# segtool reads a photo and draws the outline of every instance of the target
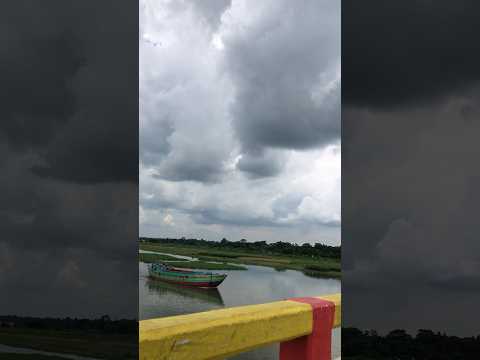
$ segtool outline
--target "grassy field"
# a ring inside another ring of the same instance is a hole
[[[271,267],[280,270],[292,269],[304,272],[306,275],[316,277],[329,277],[340,278],[341,274],[341,265],[339,260],[330,258],[313,259],[308,257],[300,256],[267,255],[233,250],[229,251],[213,249],[206,247],[198,246],[161,244],[153,243],[140,243],[140,250],[155,251],[179,255],[189,256],[198,258],[202,262],[212,261],[224,263],[222,264],[208,264],[211,265],[218,265],[217,270],[224,269],[225,263],[229,263],[253,265],[257,265]]]
[[[155,262],[163,262],[174,261],[178,261],[179,259],[173,256],[172,256],[161,254],[143,253],[139,253],[139,255],[140,261],[148,263]]]
[[[47,330],[20,328],[0,328],[0,343],[4,345],[29,348],[51,352],[72,354],[103,359],[135,359],[139,356],[137,352],[138,346],[138,340],[136,336],[128,335],[114,335],[94,333],[87,333],[80,331],[67,331]],[[54,357],[41,357],[41,355],[25,355],[15,354],[15,357],[9,357],[15,359],[57,359]]]

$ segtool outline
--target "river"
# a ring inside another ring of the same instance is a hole
[[[221,271],[228,274],[227,279],[215,290],[196,289],[168,284],[148,278],[147,264],[139,262],[139,320],[168,316],[185,314],[226,307],[263,303],[275,301],[293,297],[316,296],[326,294],[337,293],[341,291],[341,282],[337,279],[320,279],[307,276],[298,271],[290,270],[278,271],[272,268],[259,266],[245,265],[248,269],[247,271]],[[229,358],[233,360],[278,360],[278,345],[274,345]],[[340,330],[336,329],[333,334],[332,345],[333,358],[340,357]]]

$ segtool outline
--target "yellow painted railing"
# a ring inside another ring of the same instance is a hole
[[[312,303],[322,302],[328,305],[332,316],[327,328],[339,327],[341,323],[341,294],[335,294],[312,298],[304,298],[308,301],[293,299],[264,304],[244,306],[221,309],[198,313],[140,321],[139,332],[140,359],[173,360],[195,360],[220,359],[270,344],[279,342],[283,344],[305,338],[310,344],[318,324],[314,324],[321,318],[315,315],[315,307]],[[320,335],[330,344],[331,332]],[[306,355],[297,359],[311,359]],[[284,355],[282,359],[288,359],[292,356]]]

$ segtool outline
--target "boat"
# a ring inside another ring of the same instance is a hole
[[[215,288],[221,284],[227,276],[227,274],[221,274],[201,271],[197,271],[175,267],[162,263],[151,263],[148,267],[149,276],[154,279],[157,279],[165,282],[202,288]]]

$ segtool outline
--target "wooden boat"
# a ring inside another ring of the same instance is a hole
[[[168,265],[160,263],[153,263],[148,266],[149,276],[152,278],[164,281],[170,283],[203,288],[215,288],[222,283],[227,276],[226,274],[220,274],[208,272],[188,270],[189,269],[178,268]]]

